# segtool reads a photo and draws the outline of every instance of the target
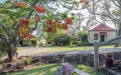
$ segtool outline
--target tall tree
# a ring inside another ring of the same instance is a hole
[[[61,13],[56,11],[57,9],[57,7],[60,1],[56,0],[9,0],[4,3],[0,3],[0,22],[0,41],[6,49],[9,59],[9,61],[12,61],[17,59],[18,54],[17,49],[17,45],[18,47],[19,42],[25,38],[32,38],[32,37],[31,33],[39,27],[45,32],[54,32],[58,29],[55,28],[59,28],[67,30],[68,29],[68,25],[72,24],[72,19],[65,14],[67,13]],[[51,4],[54,4],[55,6],[56,7],[51,7]],[[63,22],[65,23],[62,23]]]
[[[121,4],[120,0],[93,0],[95,1],[91,1],[90,4],[91,6],[90,7],[86,7],[90,13],[94,15],[94,16],[97,15],[103,20],[104,23],[104,21],[107,22],[105,21],[109,22],[113,22],[113,24],[114,24],[117,31],[116,30],[117,36],[121,35],[121,14],[120,16],[121,10]],[[120,40],[118,40],[116,46],[120,46],[121,45]]]

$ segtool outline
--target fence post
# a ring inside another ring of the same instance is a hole
[[[99,69],[99,57],[98,46],[98,42],[94,42],[94,68],[97,73]]]

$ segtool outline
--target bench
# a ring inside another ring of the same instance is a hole
[[[78,74],[79,75],[91,75],[77,68],[76,68],[72,71]],[[63,65],[66,63],[61,63]]]

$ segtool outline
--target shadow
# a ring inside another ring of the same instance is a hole
[[[59,67],[62,65],[59,64],[42,64],[44,65],[37,66],[37,67],[33,69],[27,70],[20,72],[12,73],[6,75],[54,75],[54,71]]]
[[[74,65],[75,67],[79,69],[84,71],[85,72],[90,74],[91,75],[106,75],[104,73],[100,71],[97,73],[94,71],[94,67],[87,66],[83,65],[79,64],[81,65],[77,64],[79,65],[75,64]],[[74,75],[78,75],[75,73],[71,74]]]
[[[81,47],[94,47],[92,46],[69,46],[69,48]]]

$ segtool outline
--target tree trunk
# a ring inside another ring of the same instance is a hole
[[[121,34],[121,19],[119,19],[119,22],[117,27],[116,36],[120,36]],[[121,39],[120,39],[116,41],[116,43],[115,47],[117,47],[121,46]]]
[[[120,39],[116,41],[116,43],[115,47],[118,47],[120,44]],[[119,36],[120,34],[121,29],[120,29],[116,31],[116,36]]]
[[[119,39],[118,42],[118,47],[121,46],[121,39]],[[119,35],[117,36],[121,35],[121,28],[119,31]]]
[[[10,49],[6,51],[8,52],[8,56],[9,62],[17,60],[18,57],[17,46],[13,46],[7,49]]]

